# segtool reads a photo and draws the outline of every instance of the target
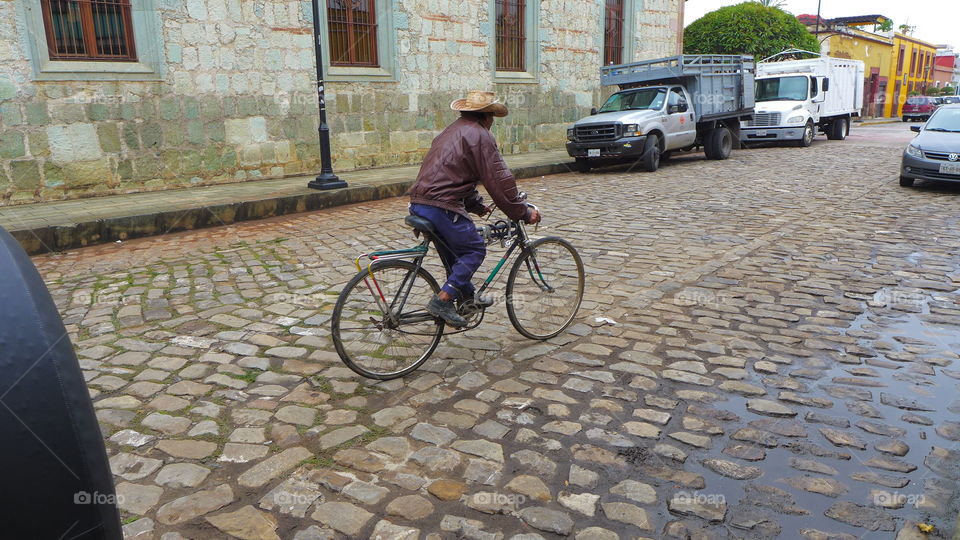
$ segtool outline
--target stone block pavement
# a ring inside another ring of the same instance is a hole
[[[30,254],[59,251],[92,245],[187,230],[226,225],[237,222],[308,211],[399,196],[411,186],[419,170],[419,165],[350,171],[337,174],[349,184],[347,188],[325,191],[312,190],[305,186],[314,176],[306,176],[215,185],[210,186],[0,207],[0,225],[10,232]],[[506,160],[518,179],[570,171],[572,162],[565,151],[547,151],[506,156]]]
[[[78,351],[107,444],[128,538],[353,538],[590,539],[681,538],[886,539],[950,538],[955,522],[960,464],[960,400],[960,230],[957,219],[959,188],[941,184],[901,189],[895,175],[905,126],[863,128],[845,142],[817,141],[810,149],[768,148],[735,152],[731,161],[710,162],[697,155],[676,157],[653,175],[616,167],[586,175],[570,173],[522,182],[546,218],[537,235],[561,235],[577,245],[587,269],[587,291],[580,316],[569,332],[544,343],[523,340],[509,325],[502,305],[496,305],[478,330],[447,338],[430,361],[406,379],[383,383],[360,379],[340,363],[329,342],[329,316],[336,294],[353,273],[351,257],[373,248],[406,246],[414,241],[402,222],[406,201],[393,199],[36,257]]]

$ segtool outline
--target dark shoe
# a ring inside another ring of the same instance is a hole
[[[452,301],[443,302],[435,295],[425,307],[427,312],[436,317],[440,318],[450,325],[458,328],[462,328],[468,326],[468,321],[459,314]]]

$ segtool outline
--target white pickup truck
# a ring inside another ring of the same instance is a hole
[[[591,167],[618,161],[635,161],[645,171],[656,171],[662,158],[666,159],[673,151],[687,151],[702,146],[709,159],[728,159],[733,147],[739,147],[739,123],[753,114],[754,64],[752,57],[737,55],[685,55],[628,64],[601,67],[601,84],[607,86],[618,85],[620,90],[609,97],[599,111],[594,109],[591,115],[577,121],[567,132],[567,152],[575,158],[578,171],[587,172]]]
[[[810,146],[818,132],[826,134],[829,140],[843,140],[848,134],[852,118],[860,115],[863,106],[864,66],[862,61],[829,57],[798,50],[788,50],[757,63],[756,92],[756,108],[754,117],[741,125],[741,140],[744,144],[764,142],[791,141],[802,147]],[[790,59],[801,55],[813,55],[817,57],[806,59]]]

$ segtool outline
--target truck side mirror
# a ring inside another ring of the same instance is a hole
[[[598,111],[596,107],[592,107],[590,111],[590,115],[594,115],[598,114]]]
[[[686,100],[685,99],[681,99],[678,103],[678,112],[684,112],[688,111],[688,104]]]
[[[829,78],[824,78],[822,84],[822,91],[826,92],[827,91],[829,90],[830,82]]]

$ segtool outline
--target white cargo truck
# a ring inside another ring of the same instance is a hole
[[[756,107],[753,118],[742,123],[740,140],[745,144],[762,142],[791,141],[802,147],[810,146],[818,132],[825,133],[830,140],[843,140],[848,134],[852,118],[859,116],[863,107],[864,65],[862,61],[829,57],[798,50],[788,50],[757,63],[756,89],[755,93]],[[813,55],[815,58],[793,59],[800,55]]]

